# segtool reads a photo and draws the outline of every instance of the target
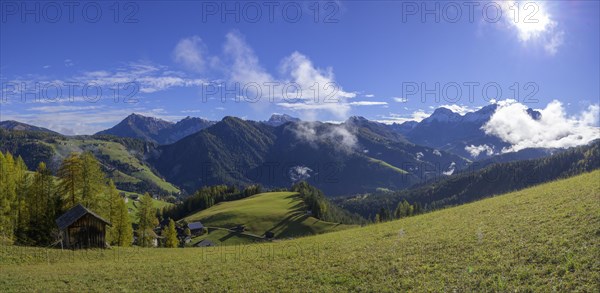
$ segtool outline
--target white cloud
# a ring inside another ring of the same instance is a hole
[[[184,113],[200,113],[203,111],[199,109],[193,109],[191,110],[182,110],[179,112]]]
[[[506,142],[512,146],[502,150],[502,152],[509,152],[518,151],[527,148],[566,148],[586,144],[600,137],[600,129],[598,123],[600,107],[596,104],[591,106],[579,115],[570,117],[564,112],[563,105],[558,101],[554,100],[544,108],[540,110],[541,116],[540,120],[534,120],[526,111],[528,107],[517,102],[503,103],[494,114],[488,123],[483,126],[483,130],[490,135],[494,135]]]
[[[289,175],[292,182],[296,182],[306,180],[311,177],[310,171],[311,173],[313,170],[305,166],[295,166],[289,169]]]
[[[280,67],[280,71],[286,76],[286,84],[292,82],[300,86],[301,90],[301,94],[299,98],[307,105],[321,105],[324,107],[316,107],[312,109],[326,109],[338,118],[346,118],[350,108],[347,103],[347,99],[355,97],[355,93],[348,92],[344,91],[340,85],[336,83],[333,72],[331,68],[325,70],[315,67],[310,59],[299,52],[295,52],[283,60]],[[318,113],[313,112],[303,113],[310,118],[314,118]]]
[[[117,69],[111,72],[103,70],[101,71],[91,71],[85,72],[81,75],[75,78],[76,80],[87,84],[94,83],[104,87],[114,87],[115,83],[121,86],[132,83],[139,85],[139,92],[144,93],[152,93],[166,90],[173,87],[199,87],[208,82],[203,79],[187,78],[185,74],[168,71],[166,66],[157,65],[149,63],[132,62],[123,67]]]
[[[367,95],[363,95],[368,98],[372,98],[376,96],[373,94],[365,94]]]
[[[42,106],[29,108],[28,110],[33,111],[35,111],[47,113],[54,113],[68,111],[69,111],[92,110],[102,108],[102,106],[73,106],[60,105],[56,106]]]
[[[443,105],[440,107],[446,108],[452,111],[452,112],[460,114],[460,115],[464,115],[470,112],[473,112],[478,110],[482,107],[471,107],[463,105],[451,104],[445,104],[447,105]]]
[[[447,171],[442,172],[444,175],[449,176],[453,174],[455,170],[456,164],[455,162],[451,162],[451,163]]]
[[[182,119],[185,116],[179,116],[165,115],[165,111],[159,108],[155,109],[147,109],[140,107],[120,109],[109,109],[102,106],[50,106],[48,107],[35,107],[39,109],[32,109],[27,113],[13,113],[8,111],[2,113],[2,118],[8,120],[14,120],[50,129],[66,135],[71,135],[92,134],[112,126],[120,121],[133,112],[146,116],[156,117],[170,121]],[[64,107],[54,109],[51,107]],[[104,108],[100,111],[98,111],[100,107]]]
[[[258,59],[251,47],[246,43],[242,35],[237,32],[231,32],[226,35],[226,39],[223,50],[230,62],[232,62],[229,73],[229,77],[232,82],[237,82],[242,84],[255,83],[261,85],[266,82],[271,82],[275,79],[261,67]]]
[[[428,113],[420,109],[412,113],[412,120],[415,121],[419,122],[428,117],[432,114],[430,113]]]
[[[417,152],[416,155],[417,160],[419,160],[425,155],[421,152]]]
[[[120,92],[121,96],[126,96],[132,93],[136,99],[139,93],[153,93],[166,90],[175,87],[199,87],[209,82],[207,80],[195,78],[188,78],[184,73],[168,70],[168,67],[147,62],[131,62],[111,70],[99,70],[85,71],[73,76],[53,80],[42,77],[35,79],[12,79],[7,81],[14,84],[24,85],[23,87],[19,86],[10,94],[19,94],[23,88],[36,88],[36,84],[53,84],[62,87],[62,94],[65,100],[68,96],[67,90],[69,86],[73,86],[76,92],[81,91],[84,85],[90,85],[102,87],[103,92],[111,92],[115,90],[115,85],[119,85]],[[44,102],[42,98],[35,102]],[[2,92],[9,92],[3,87]],[[92,94],[93,96],[94,90],[91,90]],[[80,96],[75,98],[84,98]]]
[[[192,36],[192,37],[181,39],[175,47],[173,53],[173,57],[176,62],[179,63],[189,69],[198,72],[204,71],[206,67],[206,63],[204,55],[206,51],[205,45],[200,37],[196,36]]]
[[[471,157],[476,158],[482,153],[484,153],[488,156],[492,156],[494,153],[494,148],[489,146],[485,144],[477,146],[473,145],[465,146],[465,150],[470,153]]]
[[[407,102],[407,99],[406,98],[398,97],[393,97],[393,100],[396,102],[403,103]]]
[[[563,44],[564,40],[564,33],[565,32],[561,31],[557,33],[553,35],[552,35],[548,42],[544,45],[544,49],[551,55],[555,55],[557,52],[559,47]]]
[[[421,109],[419,109],[408,115],[404,114],[389,113],[388,115],[380,117],[383,118],[375,121],[386,124],[391,124],[396,123],[401,124],[405,122],[412,121],[419,122],[431,115],[431,113],[426,112]]]
[[[302,114],[300,118],[308,121],[317,119],[316,111],[326,111],[336,113],[346,113],[350,110],[350,106],[348,104],[326,103],[303,103],[305,102],[289,103],[286,102],[282,103],[278,103],[277,105],[284,108],[293,110],[298,111]]]
[[[369,101],[358,101],[354,102],[350,102],[349,105],[354,106],[373,106],[381,105],[385,105],[389,104],[387,102]]]
[[[336,82],[331,68],[324,69],[316,68],[308,57],[298,52],[294,52],[282,60],[279,67],[279,76],[274,76],[263,68],[251,47],[247,44],[242,35],[237,32],[227,33],[224,49],[225,56],[224,61],[230,69],[228,73],[230,82],[239,83],[241,87],[250,83],[258,85],[261,91],[261,101],[277,100],[277,106],[298,111],[301,118],[305,120],[316,120],[320,112],[324,111],[332,114],[339,118],[346,118],[350,107],[346,100],[355,97],[357,94],[344,91]],[[287,96],[283,94],[284,86],[293,85],[287,89]],[[269,97],[269,86],[273,86],[273,91]],[[254,103],[253,106],[259,106],[264,103]],[[255,88],[247,87],[252,90]]]
[[[297,138],[302,140],[308,143],[315,148],[318,147],[317,143],[329,142],[339,151],[350,152],[356,148],[357,144],[357,137],[350,131],[352,131],[351,127],[345,124],[336,125],[332,125],[326,129],[319,129],[319,122],[310,122],[305,121],[295,124],[294,132]]]

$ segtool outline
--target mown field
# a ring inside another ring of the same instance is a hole
[[[136,248],[73,252],[30,248],[3,247],[0,256],[0,287],[5,291],[146,291],[158,292],[187,290],[202,291],[352,291],[402,292],[407,291],[465,292],[476,291],[597,292],[600,280],[600,170],[572,178],[543,185],[457,207],[381,224],[272,243],[204,248],[168,249],[140,249]]]
[[[306,214],[303,202],[296,192],[270,192],[255,195],[244,199],[228,202],[222,202],[210,208],[183,218],[188,222],[201,221],[206,227],[233,228],[240,224],[245,226],[246,232],[254,235],[261,236],[270,231],[274,233],[276,238],[296,237],[346,229],[351,226],[322,221]],[[223,231],[216,230],[206,235],[196,238],[194,242],[204,239],[208,239],[218,244],[232,244],[251,243],[257,240],[237,233],[227,233]]]

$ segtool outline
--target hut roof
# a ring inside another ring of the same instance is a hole
[[[85,215],[89,214],[107,224],[111,226],[110,222],[109,222],[93,212],[89,210],[82,205],[78,204],[59,217],[56,222],[60,230],[66,229],[68,227]]]
[[[198,247],[204,247],[213,246],[215,245],[211,240],[205,239],[199,242],[194,246]]]
[[[204,225],[200,222],[193,222],[188,224],[188,228],[191,230],[195,230],[204,228]]]

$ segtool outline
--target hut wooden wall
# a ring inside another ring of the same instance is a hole
[[[106,224],[95,217],[91,216],[90,214],[86,214],[66,229],[65,242],[69,248],[104,248],[106,240],[105,241]]]

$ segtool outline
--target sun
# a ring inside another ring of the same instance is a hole
[[[521,1],[505,1],[501,3],[506,22],[517,30],[520,40],[524,42],[537,38],[543,35],[547,32],[555,28],[557,24],[552,18],[543,2]]]
[[[540,45],[545,49],[548,54],[554,55],[562,44],[564,40],[565,32],[559,27],[559,23],[554,19],[556,19],[549,11],[548,2],[536,1],[503,1],[499,3],[501,6],[505,24],[511,29],[515,30],[521,43],[525,44]]]

